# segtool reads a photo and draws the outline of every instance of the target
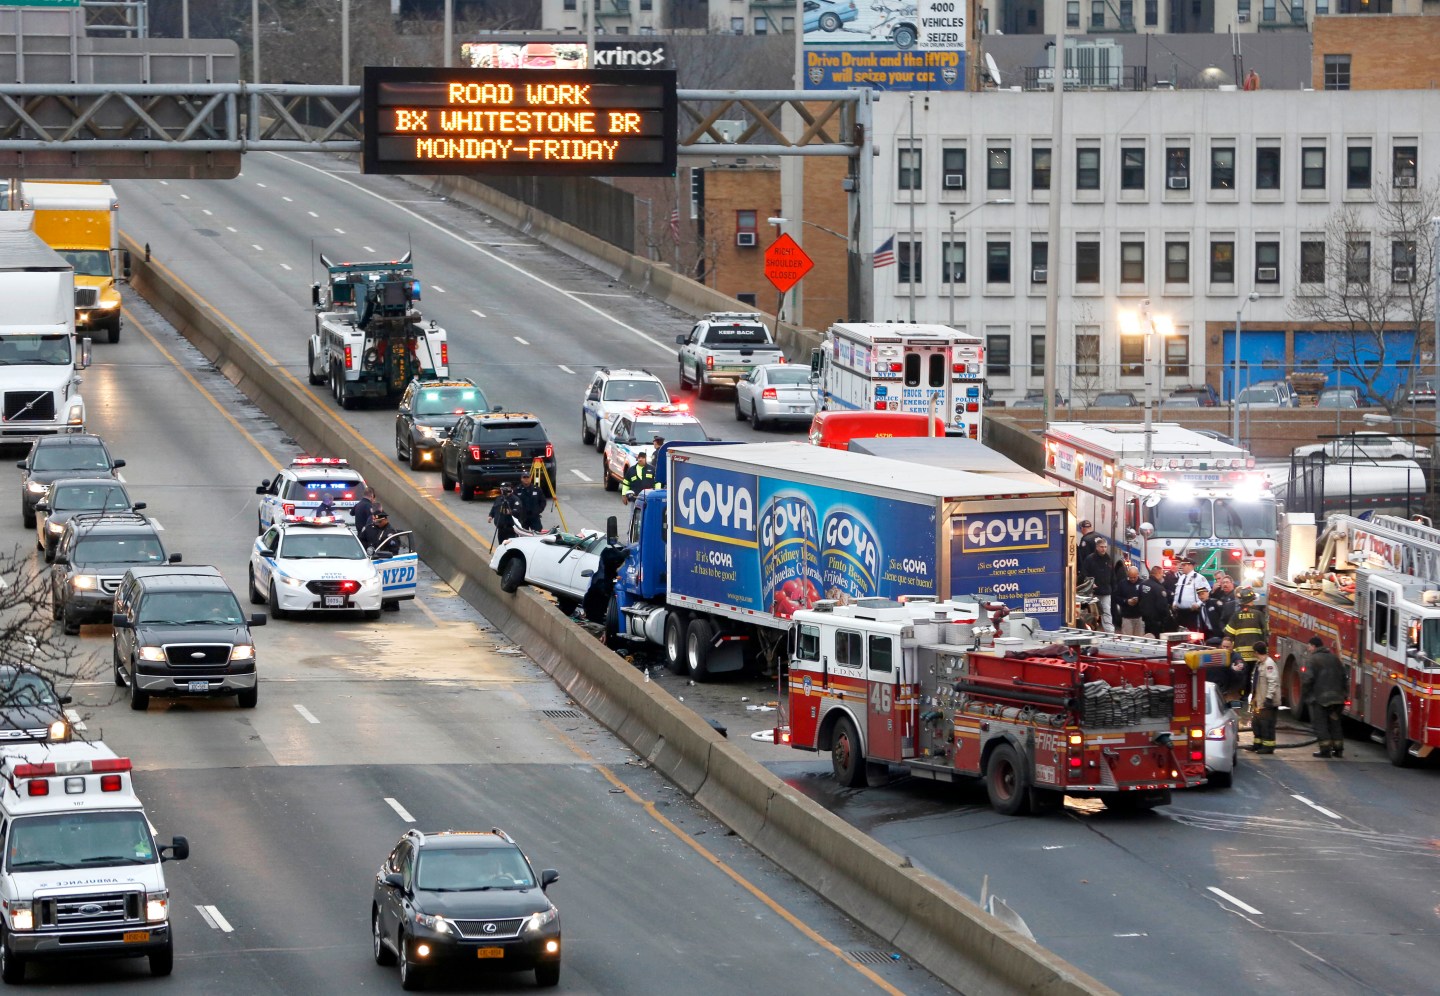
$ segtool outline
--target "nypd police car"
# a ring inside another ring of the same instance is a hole
[[[628,467],[635,462],[636,455],[642,451],[653,459],[653,440],[658,435],[668,442],[705,441],[709,438],[698,418],[690,411],[688,404],[646,406],[614,417],[608,426],[602,461],[602,480],[607,491],[617,490]]]
[[[252,604],[268,604],[273,618],[282,619],[293,612],[362,611],[367,619],[378,618],[383,603],[414,597],[416,554],[410,552],[373,561],[350,526],[331,517],[286,519],[272,525],[255,541],[249,565],[249,597]]]
[[[297,457],[273,478],[262,481],[255,491],[260,496],[257,533],[262,533],[273,524],[288,517],[314,516],[327,495],[332,499],[338,514],[345,513],[347,520],[349,511],[362,497],[365,486],[363,478],[349,466],[343,457]]]
[[[648,371],[635,369],[614,369],[602,367],[596,371],[587,390],[582,406],[582,443],[595,445],[596,450],[603,452],[609,425],[618,414],[633,413],[637,408],[669,404],[671,400],[668,390],[660,379]]]

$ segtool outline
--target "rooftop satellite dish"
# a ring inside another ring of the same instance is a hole
[[[991,53],[985,52],[984,57],[988,74],[995,87],[1000,88],[1002,85],[1001,75]]]

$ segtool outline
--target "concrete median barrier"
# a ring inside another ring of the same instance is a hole
[[[254,402],[312,451],[344,455],[384,497],[388,511],[413,531],[425,562],[543,667],[577,703],[757,849],[921,965],[961,991],[971,993],[1102,994],[1112,991],[986,914],[956,890],[909,866],[908,862],[810,800],[717,734],[706,722],[564,616],[550,601],[528,587],[512,595],[502,592],[480,536],[341,418],[334,406],[220,314],[159,261],[145,260],[142,248],[125,239],[135,261],[132,285]]]

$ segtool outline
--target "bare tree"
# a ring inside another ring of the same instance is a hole
[[[1396,333],[1413,332],[1415,353],[1434,349],[1432,306],[1434,287],[1434,258],[1429,221],[1440,214],[1440,182],[1401,188],[1390,182],[1377,182],[1372,203],[1345,205],[1328,218],[1320,245],[1310,253],[1323,252],[1323,258],[1306,258],[1303,246],[1299,290],[1290,302],[1290,315],[1318,330],[1333,332],[1328,345],[1313,357],[1352,377],[1366,398],[1394,412],[1398,400],[1383,389],[1380,380],[1395,367]]]

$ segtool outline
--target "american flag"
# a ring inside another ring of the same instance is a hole
[[[678,208],[673,210],[669,221],[672,238],[677,244],[680,240],[680,227],[679,229],[680,214]]]
[[[876,251],[873,258],[873,265],[875,269],[896,264],[896,257],[894,251],[894,237],[892,234]]]

